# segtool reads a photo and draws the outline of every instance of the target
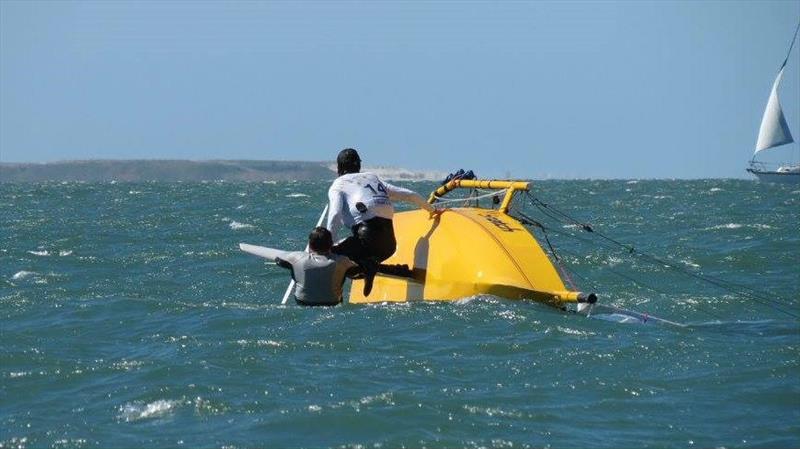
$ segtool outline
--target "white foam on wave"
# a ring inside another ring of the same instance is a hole
[[[232,221],[229,223],[229,227],[234,230],[252,228],[256,227],[255,226],[251,224],[236,222],[238,221]]]
[[[292,193],[285,196],[288,198],[296,198],[305,197],[309,197],[309,195],[301,193]]]
[[[739,229],[743,227],[765,230],[768,229],[773,229],[771,225],[755,223],[757,224],[750,224],[746,225],[737,223],[728,223],[726,224],[717,225],[705,228],[704,230],[709,230],[732,229]]]
[[[143,362],[135,360],[127,360],[123,359],[112,364],[112,368],[117,370],[126,371],[130,371],[138,369],[145,364]]]
[[[472,414],[484,414],[490,417],[496,417],[494,416],[505,417],[510,417],[519,418],[524,416],[522,413],[515,410],[504,410],[500,408],[496,407],[484,407],[468,405],[464,404],[462,407],[463,409]]]
[[[253,345],[258,346],[262,346],[277,347],[286,346],[283,342],[272,340],[268,340],[260,339],[255,341],[251,340],[241,339],[236,341],[237,344],[241,346],[249,346]]]
[[[633,184],[637,184],[640,182],[637,180],[631,180],[626,183],[626,184],[630,185]]]
[[[24,437],[13,437],[8,440],[3,440],[0,444],[3,448],[7,447],[12,448],[25,448],[28,441],[28,437],[22,436]]]
[[[73,438],[69,439],[65,438],[54,441],[52,448],[78,448],[87,446],[87,440],[83,438]]]
[[[376,395],[369,396],[369,395],[359,399],[359,405],[369,405],[375,403],[380,403],[388,405],[394,405],[393,396],[392,392],[386,392]]]
[[[589,331],[585,331],[562,326],[556,326],[557,330],[565,334],[579,336],[592,336],[597,335],[593,332]]]
[[[49,251],[45,250],[40,250],[38,251],[28,251],[28,253],[33,255],[40,256],[50,256],[50,255]]]
[[[721,188],[714,187],[710,189],[709,192],[718,192],[724,190]]]
[[[526,320],[526,316],[519,315],[510,310],[504,310],[499,312],[495,312],[494,315],[509,321],[522,321]]]
[[[743,227],[743,225],[742,224],[734,223],[728,223],[728,224],[712,226],[711,228],[705,228],[709,230],[724,229],[738,229]]]
[[[24,270],[16,273],[10,278],[13,280],[20,280],[25,278],[26,277],[37,274],[36,272],[28,271],[24,271]]]
[[[127,422],[131,422],[144,419],[162,417],[174,411],[183,402],[175,400],[165,400],[161,399],[147,404],[140,402],[129,403],[119,408],[120,413],[119,418]]]
[[[681,262],[688,266],[695,268],[700,268],[700,265],[687,258],[688,259],[681,260]]]

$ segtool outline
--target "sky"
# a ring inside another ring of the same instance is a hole
[[[0,1],[0,162],[41,162],[81,159],[229,159],[334,160],[340,148],[357,147],[365,165],[444,171],[472,168],[480,177],[551,178],[745,178],[770,88],[800,18],[800,1],[513,2],[329,1],[216,2],[212,1]],[[783,81],[781,100],[791,131],[800,139],[800,44],[796,42]],[[798,161],[798,143],[758,156],[765,161]]]

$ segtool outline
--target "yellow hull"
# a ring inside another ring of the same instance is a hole
[[[369,297],[362,296],[363,281],[354,281],[350,293],[350,303],[401,302],[413,300],[455,300],[481,294],[489,294],[512,299],[527,298],[558,305],[570,302],[586,301],[581,293],[567,290],[553,265],[532,234],[515,219],[501,211],[476,208],[445,209],[436,219],[430,218],[428,212],[417,210],[399,213],[393,219],[398,244],[395,254],[385,264],[406,264],[415,270],[415,280],[378,275],[375,280],[373,289]]]

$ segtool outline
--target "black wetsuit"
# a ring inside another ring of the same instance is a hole
[[[333,247],[333,253],[346,256],[360,265],[362,261],[370,261],[376,264],[388,259],[396,251],[396,241],[393,228],[392,220],[380,217],[374,217],[352,227],[352,235],[346,238]]]

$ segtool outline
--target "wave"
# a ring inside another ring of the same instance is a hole
[[[24,271],[24,270],[16,273],[10,278],[13,280],[20,280],[25,278],[29,276],[37,274],[36,272],[28,271]]]
[[[739,229],[743,227],[754,229],[760,229],[764,230],[769,229],[773,229],[773,227],[769,225],[765,224],[748,224],[730,223],[726,223],[728,224],[717,225],[705,228],[702,230],[709,230],[732,229]]]
[[[47,250],[38,250],[34,251],[27,251],[28,253],[36,256],[47,257],[52,255],[54,254]],[[58,255],[62,257],[71,255],[74,252],[70,250],[59,250]]]
[[[238,221],[232,221],[229,223],[229,227],[234,230],[242,229],[255,228],[255,226],[251,224],[236,222]]]
[[[685,259],[681,260],[681,262],[688,266],[695,268],[700,268],[700,265],[696,263],[690,259],[686,258],[688,259]]]
[[[165,400],[161,399],[147,404],[140,402],[129,403],[119,408],[120,413],[119,418],[127,422],[131,422],[144,419],[161,417],[170,413],[182,404],[182,401],[172,400]]]
[[[243,346],[247,346],[254,345],[259,346],[278,347],[282,347],[287,345],[280,341],[260,339],[256,341],[241,339],[236,341],[236,344]]]

